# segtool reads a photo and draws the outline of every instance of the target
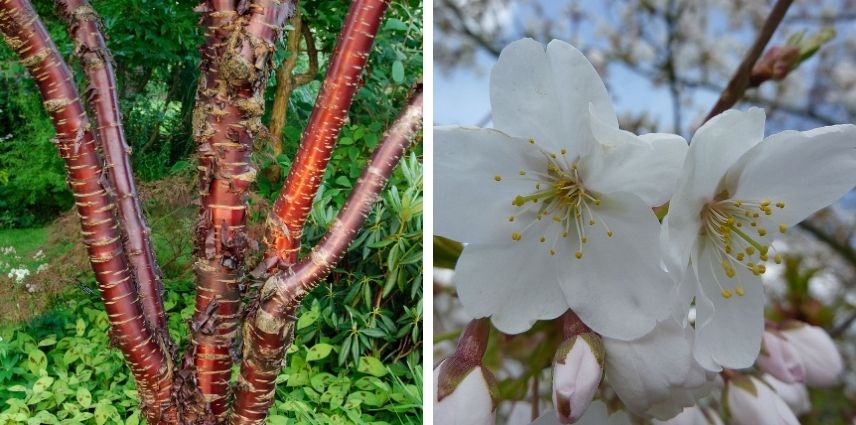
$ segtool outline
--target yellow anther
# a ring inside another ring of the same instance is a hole
[[[772,202],[770,199],[766,198],[760,202],[760,206],[765,207],[769,206]]]
[[[784,224],[780,224],[778,228],[780,233],[784,234],[787,232],[787,228],[789,228]]]
[[[522,169],[519,171],[519,175],[521,176],[525,176],[526,175],[526,171]]]
[[[588,223],[590,224],[588,225],[595,225],[596,223],[594,219],[590,219]]]
[[[529,141],[528,139],[529,144],[533,144],[534,146],[535,142],[535,139],[530,138]]]
[[[551,153],[550,156],[552,159],[556,159],[557,157],[558,156],[554,153]]]
[[[737,201],[734,202],[734,206],[738,208],[740,208],[742,205],[742,201],[737,200]]]
[[[510,222],[514,222],[515,218],[514,216],[509,216],[508,221]]]
[[[569,237],[568,236],[569,233],[567,232],[563,232],[562,235],[563,238]]]
[[[723,289],[721,293],[721,296],[726,299],[728,299],[732,297],[732,295],[731,291],[724,289]]]
[[[567,149],[563,148],[560,151],[561,154],[563,155],[567,154]]]
[[[757,226],[757,222],[753,221],[750,224],[751,227],[755,227]]]
[[[587,237],[582,237],[581,239],[581,243],[586,244],[587,242]]]
[[[557,215],[552,217],[553,221],[560,222],[562,221],[562,217]]]
[[[551,249],[549,252],[549,253],[551,256],[555,256],[556,252],[555,250]]]
[[[777,264],[781,264],[782,262],[782,255],[780,254],[776,254],[774,257],[774,262]]]
[[[768,255],[766,254],[761,254],[760,256],[760,260],[763,261],[767,261],[768,259]]]
[[[729,254],[732,252],[732,248],[731,245],[726,245],[725,247],[725,251],[728,255]]]
[[[524,197],[518,195],[518,196],[515,197],[512,202],[512,205],[517,206],[521,206],[525,204],[525,198],[522,198]]]
[[[781,209],[785,207],[785,203],[783,202],[777,202],[776,204],[776,208],[777,207]]]
[[[521,233],[517,232],[513,232],[512,235],[512,240],[517,241],[518,241],[522,239],[522,237]]]
[[[739,261],[743,261],[744,257],[745,259],[745,254],[741,252],[736,254],[736,259]]]
[[[599,199],[595,199],[594,202],[595,205],[598,206],[601,204],[601,200]]]
[[[741,228],[743,226],[742,222],[737,222],[736,225],[736,227]]]
[[[581,251],[577,251],[575,252],[575,256],[577,259],[581,259],[583,257],[583,253]]]
[[[758,228],[757,231],[758,235],[762,237],[767,235],[767,230],[764,228]]]
[[[737,286],[735,289],[736,294],[741,297],[745,295],[745,291],[744,290],[741,286]]]
[[[750,256],[754,254],[755,250],[754,247],[750,246],[747,246],[745,250],[746,254]]]
[[[765,245],[761,245],[759,249],[760,254],[764,255],[768,255],[767,254],[769,250],[769,246]]]
[[[764,211],[765,215],[768,216],[772,215],[772,210],[768,209]]]
[[[494,175],[494,180],[498,182],[502,180],[502,177],[500,175],[496,175],[495,177]]]
[[[761,264],[756,264],[753,270],[753,273],[758,274],[756,275],[764,274],[766,270],[766,269],[765,265]]]
[[[613,231],[610,230],[608,231],[607,232],[608,237],[612,237],[614,235]]]
[[[542,243],[544,243],[546,239],[545,236],[541,236],[539,240]]]

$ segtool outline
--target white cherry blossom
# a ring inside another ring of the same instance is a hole
[[[472,317],[491,317],[495,326],[506,334],[526,331],[536,320],[556,318],[570,307],[594,332],[614,338],[631,339],[647,334],[668,312],[664,301],[671,286],[660,267],[661,259],[656,244],[659,226],[651,208],[665,203],[671,194],[688,145],[679,136],[659,134],[636,135],[619,129],[611,102],[601,79],[582,53],[566,43],[554,40],[546,48],[531,39],[516,41],[504,49],[491,73],[491,100],[494,129],[445,127],[434,128],[435,194],[435,233],[467,244],[457,263],[455,281],[462,304]]]
[[[763,424],[790,425],[799,425],[799,422],[788,406],[776,392],[757,378],[748,376],[736,376],[729,381],[726,388],[726,398],[733,425],[759,425]]]
[[[697,311],[694,356],[708,370],[717,371],[723,367],[742,368],[750,366],[758,355],[764,326],[763,317],[764,293],[760,276],[766,271],[765,261],[782,261],[771,245],[773,238],[818,210],[833,203],[856,185],[856,125],[842,125],[825,127],[803,132],[787,131],[764,138],[765,114],[759,107],[744,111],[730,110],[713,118],[696,131],[691,143],[676,192],[670,202],[669,212],[664,221],[661,238],[666,266],[678,280],[678,300],[685,308],[677,315],[684,318],[693,298]]]

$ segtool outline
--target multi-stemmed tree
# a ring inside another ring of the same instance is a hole
[[[0,0],[0,31],[35,80],[56,131],[56,145],[64,161],[90,261],[111,325],[111,336],[123,354],[136,380],[142,413],[149,423],[262,423],[273,400],[276,380],[292,337],[296,311],[303,296],[329,273],[355,236],[389,176],[422,124],[422,86],[415,87],[410,100],[379,143],[345,204],[323,238],[302,259],[299,254],[302,230],[360,79],[389,0],[355,0],[351,4],[319,94],[285,184],[267,219],[266,253],[259,265],[247,266],[247,195],[257,175],[250,158],[254,141],[268,134],[261,120],[273,53],[285,22],[296,10],[292,0],[205,0],[198,8],[205,31],[192,133],[197,144],[200,209],[195,233],[196,311],[190,325],[190,344],[183,354],[167,332],[161,278],[137,195],[118,104],[112,59],[101,30],[100,19],[87,0],[56,0],[57,9],[65,21],[88,86],[81,100],[73,76],[28,0]],[[235,382],[230,378],[234,360],[230,350],[241,340],[240,374]],[[253,279],[261,288],[245,306],[242,288]]]

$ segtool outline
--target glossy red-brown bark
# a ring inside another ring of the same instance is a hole
[[[102,149],[107,173],[118,209],[122,233],[124,237],[125,251],[138,287],[143,312],[153,332],[168,346],[172,345],[168,335],[162,297],[163,287],[156,264],[149,234],[138,199],[129,156],[130,149],[126,141],[118,103],[113,61],[102,34],[100,19],[87,0],[56,0],[57,9],[68,25],[70,35],[75,47],[75,51],[89,82],[87,89],[88,102],[96,118],[96,137]]]
[[[161,402],[169,397],[170,385],[168,372],[169,364],[165,349],[154,337],[147,324],[124,249],[114,204],[97,152],[96,142],[70,72],[28,0],[0,0],[0,31],[8,45],[14,49],[35,80],[56,131],[56,142],[59,152],[65,163],[69,186],[74,196],[76,209],[80,218],[82,235],[111,326],[111,335],[128,362],[137,383],[144,413],[152,424],[156,421],[165,407]]]
[[[259,305],[247,316],[243,332],[244,344],[243,355],[231,420],[231,424],[262,424],[275,394],[275,380],[282,366],[286,350],[291,343],[295,319],[293,315],[303,297],[328,274],[344,254],[368,215],[374,202],[385,185],[389,176],[403,154],[410,145],[414,135],[422,123],[422,88],[421,83],[416,89],[409,103],[379,144],[345,204],[322,239],[305,258],[287,272],[279,272],[267,279],[260,292]]]
[[[325,170],[356,91],[371,48],[386,9],[390,0],[355,0],[351,4],[329,65],[324,81],[308,123],[302,135],[300,147],[288,175],[284,186],[273,208],[267,231],[268,257],[277,256],[286,266],[294,263],[297,259],[303,227],[324,174]]]
[[[252,166],[250,156],[255,138],[264,131],[260,118],[264,110],[264,92],[270,67],[270,56],[280,29],[294,6],[291,1],[257,0],[249,3],[246,10],[238,11],[231,2],[211,1],[199,7],[205,14],[202,20],[210,25],[206,31],[206,43],[202,50],[204,74],[199,85],[193,135],[198,143],[201,208],[197,225],[196,258],[197,290],[196,309],[193,325],[193,351],[198,386],[215,416],[222,419],[227,414],[232,362],[232,346],[239,330],[241,315],[241,287],[244,276],[244,259],[246,252],[247,191],[255,179],[256,171]]]

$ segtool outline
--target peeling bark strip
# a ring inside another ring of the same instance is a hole
[[[345,204],[320,242],[314,247],[309,255],[287,272],[280,272],[267,279],[259,295],[260,304],[246,319],[243,330],[244,347],[240,374],[230,423],[238,425],[263,423],[275,395],[275,380],[283,364],[285,352],[292,341],[294,323],[296,319],[293,315],[303,297],[327,275],[344,254],[359,230],[391,173],[404,153],[422,122],[422,86],[420,82],[405,111],[401,113],[376,149]]]
[[[284,22],[293,9],[293,1],[255,0],[236,8],[233,2],[212,0],[196,9],[204,13],[203,22],[207,23],[206,42],[202,49],[203,61],[203,75],[199,84],[194,122],[194,137],[198,144],[201,205],[195,249],[197,282],[197,294],[192,336],[197,382],[214,415],[221,421],[227,413],[232,361],[230,350],[239,330],[241,315],[240,285],[242,281],[246,248],[247,191],[255,179],[256,171],[251,166],[250,157],[254,140],[266,131],[260,121],[264,108],[264,92],[270,67],[271,54]],[[206,313],[211,303],[217,303],[210,313]]]
[[[286,266],[296,262],[303,227],[339,134],[358,86],[360,75],[365,66],[372,44],[390,0],[355,0],[351,4],[321,89],[308,123],[303,133],[300,146],[283,188],[273,208],[276,219],[269,220],[267,228],[268,257],[277,256]]]
[[[74,53],[79,59],[89,82],[86,92],[89,103],[94,111],[97,124],[97,139],[104,153],[105,166],[118,208],[125,249],[136,281],[143,310],[147,321],[155,335],[168,347],[172,346],[166,326],[166,318],[163,306],[163,288],[149,236],[151,230],[146,226],[138,199],[129,156],[130,148],[126,142],[117,97],[113,61],[102,34],[100,19],[87,0],[56,0],[58,13],[68,23],[70,36],[75,46]]]
[[[65,163],[69,184],[81,222],[82,235],[111,326],[111,333],[130,366],[136,381],[143,411],[149,422],[154,423],[161,417],[162,401],[168,400],[170,383],[169,364],[164,347],[158,344],[147,325],[122,244],[118,221],[114,214],[115,205],[110,198],[106,181],[96,150],[96,143],[69,70],[28,0],[0,0],[0,29],[8,45],[14,49],[36,82],[56,130],[56,141],[59,152]]]

